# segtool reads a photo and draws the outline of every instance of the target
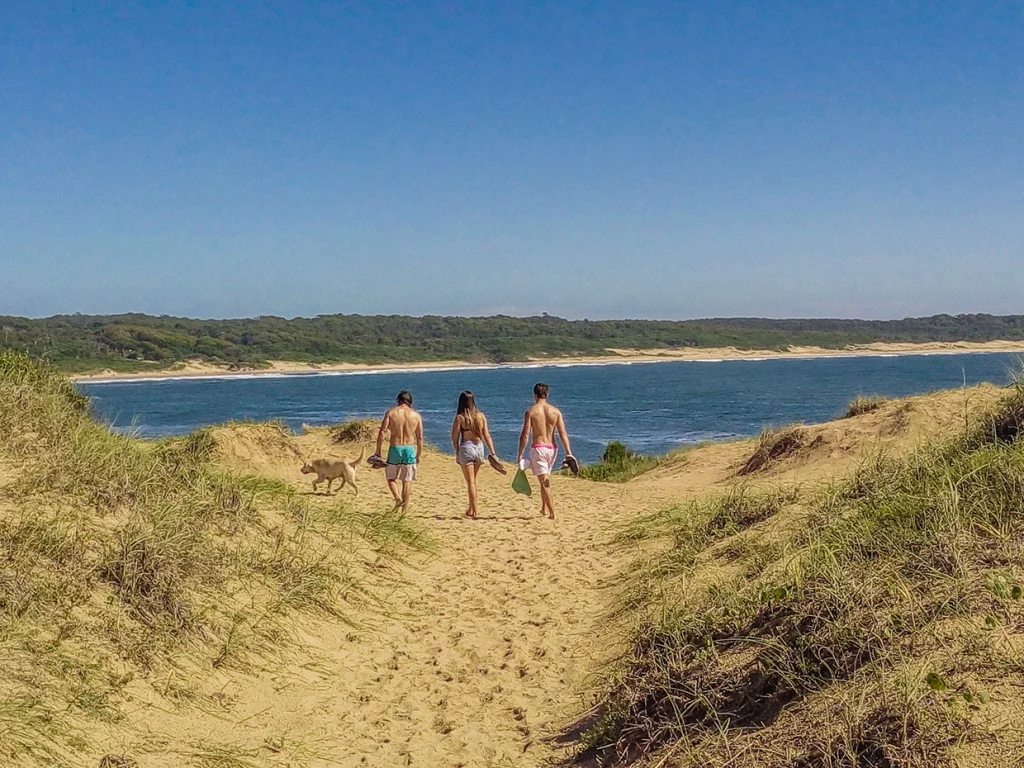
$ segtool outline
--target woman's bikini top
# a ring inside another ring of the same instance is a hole
[[[479,436],[479,432],[472,426],[468,427],[460,427],[460,437],[465,440],[464,436],[466,432],[472,432],[470,433],[476,432]],[[465,422],[465,416],[462,416],[464,424]]]

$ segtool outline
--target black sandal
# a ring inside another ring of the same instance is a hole
[[[580,467],[579,463],[575,457],[571,455],[567,455],[562,462],[562,467],[568,467],[575,476],[580,476]]]

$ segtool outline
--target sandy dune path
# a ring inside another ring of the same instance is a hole
[[[607,527],[620,511],[604,497],[611,488],[556,479],[560,518],[553,522],[539,517],[539,501],[512,493],[508,479],[488,470],[481,471],[481,518],[473,522],[463,517],[465,503],[460,471],[450,457],[431,455],[424,462],[410,514],[420,518],[438,540],[439,555],[410,575],[410,581],[392,603],[405,608],[407,616],[380,622],[376,630],[322,651],[343,666],[326,675],[302,697],[302,705],[317,722],[341,726],[321,742],[343,765],[504,766],[539,766],[553,750],[547,740],[581,710],[580,692],[601,651],[599,618],[607,603],[602,583],[619,565],[607,547]],[[383,505],[388,500],[381,475],[364,472],[361,503]]]
[[[485,467],[480,474],[480,520],[465,519],[466,497],[461,471],[452,457],[430,452],[424,458],[409,515],[422,524],[436,541],[436,555],[405,565],[400,585],[386,599],[387,616],[368,610],[356,628],[340,622],[304,619],[294,627],[297,643],[273,666],[248,672],[224,669],[189,680],[199,692],[200,709],[177,707],[154,686],[141,682],[131,685],[130,732],[112,725],[102,746],[105,752],[138,754],[141,766],[207,765],[197,754],[207,747],[247,759],[239,764],[295,768],[312,766],[543,767],[567,748],[551,741],[586,709],[586,683],[614,644],[601,620],[610,602],[607,583],[622,565],[621,558],[608,545],[614,523],[642,508],[645,494],[630,491],[627,511],[625,487],[554,477],[557,521],[540,517],[538,491],[531,499],[512,492],[511,479]],[[308,493],[310,480],[282,450],[264,454],[244,437],[244,426],[223,437],[226,466],[278,476]],[[390,507],[383,473],[362,468],[358,500],[347,487],[331,496],[310,496],[317,503],[336,503],[341,498],[369,511]],[[354,457],[359,447],[333,445],[323,434],[291,438],[307,456]]]

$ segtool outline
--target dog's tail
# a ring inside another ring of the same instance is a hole
[[[365,454],[365,446],[363,446],[360,453],[359,457],[355,460],[351,462],[349,462],[351,466],[355,467],[359,465],[363,461]]]

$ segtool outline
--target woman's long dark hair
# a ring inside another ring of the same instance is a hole
[[[467,390],[460,393],[457,410],[457,414],[463,416],[466,428],[471,430],[482,436],[484,421],[484,417],[481,411],[477,408],[472,391]]]

